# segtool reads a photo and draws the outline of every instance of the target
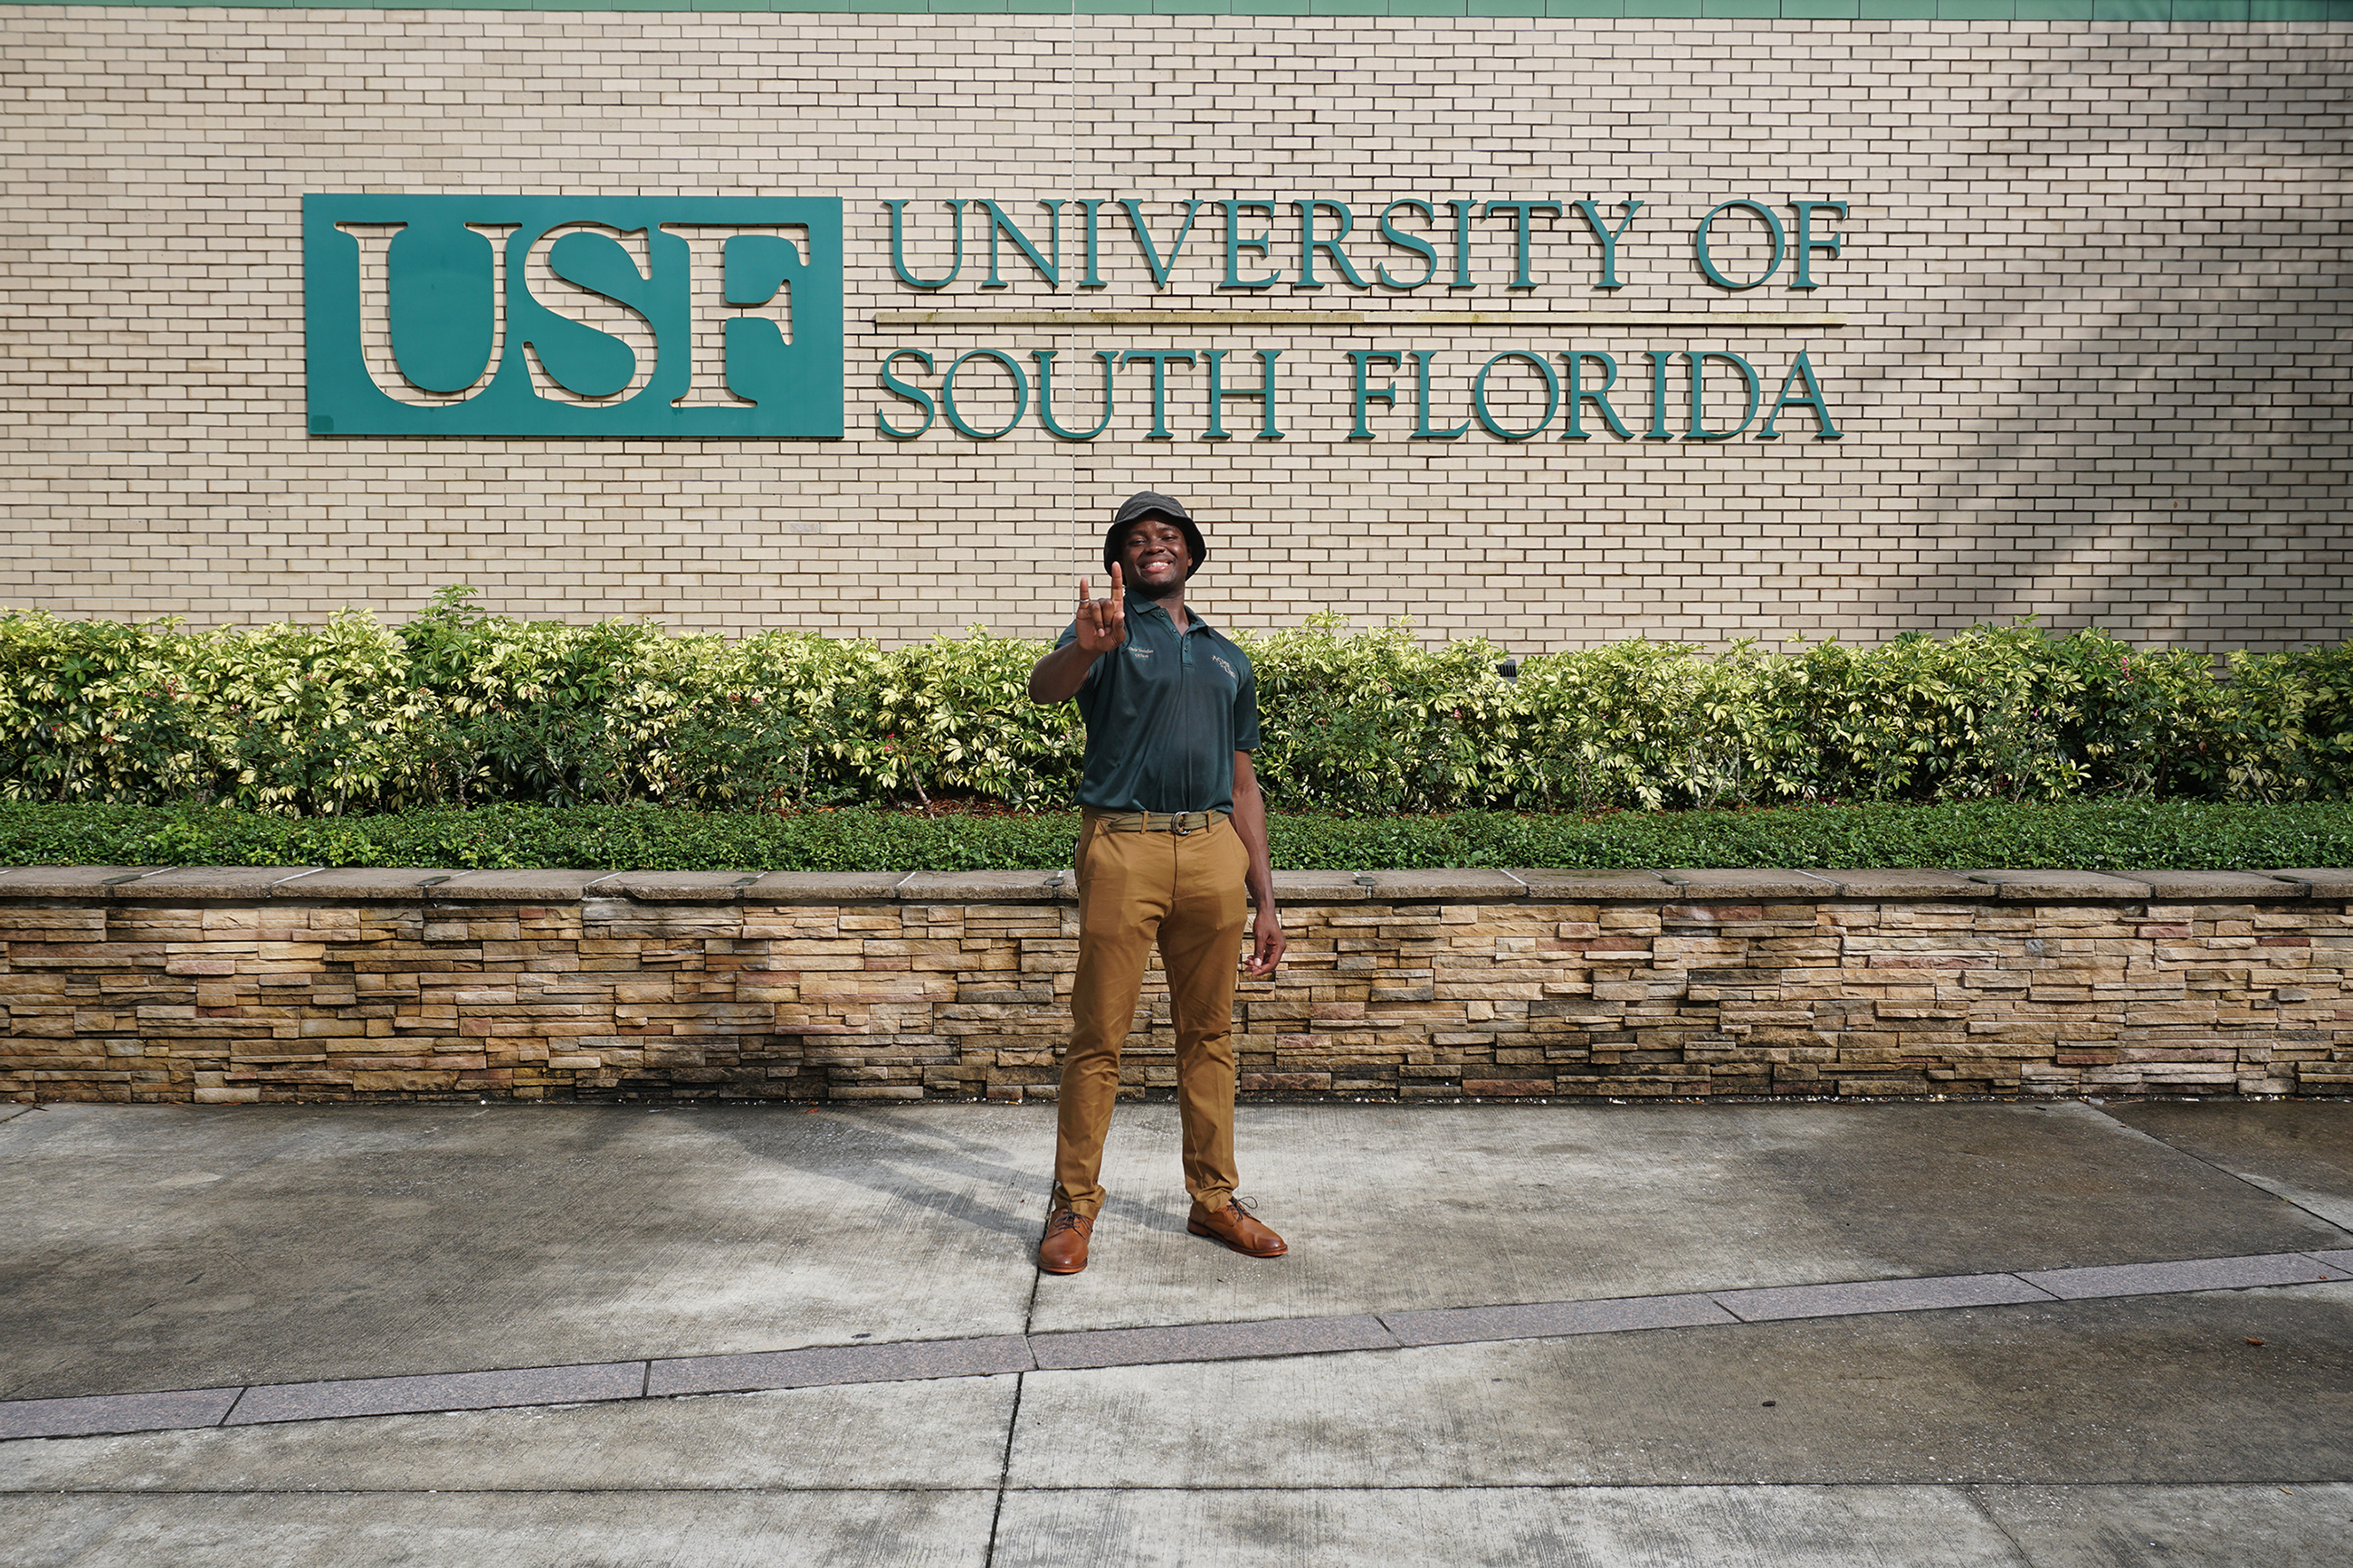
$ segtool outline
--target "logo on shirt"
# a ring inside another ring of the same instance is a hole
[[[1220,656],[1212,654],[1210,658],[1230,678],[1239,682],[1239,674],[1229,662]]]
[[[1131,642],[1126,645],[1126,652],[1130,657],[1137,658],[1149,658],[1152,655],[1152,650]]]

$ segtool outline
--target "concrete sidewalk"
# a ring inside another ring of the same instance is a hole
[[[863,1110],[482,1106],[0,1109],[0,1433],[89,1433],[0,1440],[0,1563],[1256,1563],[2300,1564],[2344,1560],[2353,1519],[2353,1103],[1245,1107],[1245,1186],[1294,1250],[1260,1263],[1186,1235],[1173,1106],[1121,1108],[1090,1270],[1042,1279],[1030,1265],[1053,1133],[1050,1109],[976,1105]]]

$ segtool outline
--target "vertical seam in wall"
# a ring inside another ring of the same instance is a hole
[[[1070,0],[1065,112],[1069,163],[1070,200],[1075,204],[1080,184],[1079,172],[1078,90],[1080,24],[1077,0]],[[1063,464],[1066,518],[1065,522],[1074,567],[1084,562],[1083,542],[1078,521],[1078,481],[1080,453],[1073,444]],[[1062,344],[1066,356],[1075,356],[1076,297],[1077,286],[1073,284],[1071,303],[1065,313]],[[1084,213],[1081,211],[1079,246],[1086,246]],[[1041,416],[1044,390],[1041,385]]]

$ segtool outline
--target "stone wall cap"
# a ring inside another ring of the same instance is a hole
[[[2109,900],[2147,899],[2150,893],[2149,886],[2142,881],[2120,875],[2073,869],[1972,869],[1963,874],[1994,887],[1999,899],[2026,901],[2049,901],[2054,900]]]
[[[1659,873],[1665,880],[1677,884],[1682,896],[1692,898],[1725,894],[1752,898],[1817,899],[1835,896],[1839,889],[1835,881],[1802,871],[1775,868],[1671,868]]]
[[[534,903],[579,900],[591,884],[606,882],[619,873],[584,869],[469,870],[452,875],[447,880],[424,886],[424,897],[432,900],[493,901]]]
[[[424,899],[428,882],[439,882],[459,874],[453,869],[406,868],[326,868],[290,878],[269,889],[272,899],[350,900],[378,901],[415,901]]]
[[[764,905],[825,904],[889,901],[896,897],[896,889],[909,874],[892,872],[768,871],[744,888],[741,897],[744,903]]]
[[[1052,901],[1060,896],[1053,870],[1029,869],[956,872],[920,872],[908,875],[898,886],[896,895],[900,900],[939,903]]]
[[[111,896],[113,886],[132,879],[162,874],[172,867],[81,866],[35,866],[0,869],[0,898],[85,898]]]
[[[1276,870],[1272,874],[1278,906],[1286,903],[1310,904],[1363,900],[1371,894],[1373,879],[1371,875],[1341,870]]]
[[[2295,879],[2253,872],[2216,870],[2136,869],[2122,874],[2146,884],[2152,898],[2168,900],[2230,900],[2301,899],[2308,896],[2307,883]]]
[[[270,897],[273,887],[322,868],[296,865],[264,867],[195,867],[172,869],[121,881],[104,889],[104,896],[118,900],[248,900]]]
[[[2353,898],[2353,868],[2324,868],[2279,869],[2264,872],[2266,876],[2297,882],[2306,886],[2308,896],[2316,898]]]
[[[1989,899],[1998,895],[1996,886],[1950,870],[1929,868],[1831,868],[1816,870],[1812,874],[1836,884],[1840,896],[1855,899]]]
[[[1510,874],[1528,885],[1528,898],[1588,901],[1615,899],[1665,902],[1682,897],[1679,887],[1651,870],[1589,870],[1550,868],[1514,868]]]
[[[1481,901],[1514,900],[1525,898],[1529,885],[1508,872],[1492,869],[1409,869],[1406,870],[1377,870],[1362,873],[1373,880],[1367,895],[1373,900],[1405,901]]]
[[[622,871],[596,883],[594,891],[598,897],[618,894],[645,902],[726,903],[738,901],[747,888],[760,879],[760,873],[742,871]]]
[[[1039,902],[1076,899],[1075,877],[1066,868],[950,872],[636,871],[545,868],[459,870],[419,868],[32,866],[0,868],[0,900],[56,899],[257,900],[265,899],[543,902],[616,895],[647,902],[781,904],[865,902]],[[1905,868],[1902,868],[1590,869],[1535,868],[1277,871],[1274,878],[1281,900],[1305,903],[1366,900],[1492,902],[1526,900],[1672,901],[1723,896],[1762,898],[2244,900],[2353,898],[2353,868],[2306,868],[2257,871]]]

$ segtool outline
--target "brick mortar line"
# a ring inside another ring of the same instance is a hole
[[[1031,1370],[1105,1371],[1132,1366],[1199,1365],[1225,1360],[1287,1359],[1303,1355],[1365,1353],[1368,1351],[1446,1348],[1700,1327],[1741,1327],[1989,1306],[2069,1304],[2081,1300],[2130,1300],[2223,1289],[2264,1289],[2305,1283],[2339,1283],[2353,1279],[2353,1270],[2324,1262],[2316,1254],[2342,1249],[2323,1247],[2306,1251],[2158,1260],[2151,1263],[2078,1266],[2061,1269],[2031,1269],[1955,1276],[1889,1277],[1806,1284],[1447,1308],[1410,1309],[1313,1318],[1282,1318],[1026,1332],[1018,1336],[1030,1352]],[[1264,1350],[1242,1355],[1178,1357],[1053,1369],[1037,1367],[1034,1342],[1077,1336],[1230,1329],[1267,1329],[1335,1322],[1350,1319],[1370,1319],[1392,1340],[1388,1346]],[[1404,1342],[1388,1320],[1392,1317],[1454,1312],[1535,1310],[1582,1306],[1625,1305],[1686,1298],[1703,1299],[1731,1316],[1730,1323],[1608,1327],[1554,1333],[1490,1334],[1425,1344]],[[1955,1279],[2008,1280],[2041,1294],[2041,1300],[1933,1306],[1866,1308],[1821,1313],[1745,1318],[1724,1300],[1758,1290],[1830,1290],[1910,1285],[1928,1287]],[[958,1336],[849,1345],[815,1345],[777,1352],[723,1352],[702,1357],[646,1357],[625,1362],[474,1369],[462,1373],[424,1373],[280,1384],[244,1384],[217,1420],[201,1424],[121,1428],[104,1426],[0,1438],[0,1442],[132,1434],[153,1431],[224,1429],[248,1395],[265,1389],[325,1388],[424,1378],[572,1370],[575,1366],[640,1366],[644,1373],[640,1390],[648,1386],[656,1363],[689,1365],[742,1355],[776,1356],[949,1345],[1004,1336]],[[2023,1276],[2057,1276],[2126,1268],[2228,1264],[2300,1259],[2326,1272],[2320,1279],[2243,1285],[2191,1284],[2084,1297],[2061,1297]],[[1016,1372],[958,1372],[917,1378],[888,1376],[794,1384],[765,1384],[659,1394],[644,1393],[598,1400],[568,1400],[301,1416],[245,1426],[276,1426],[377,1415],[465,1414],[473,1411],[541,1407],[547,1405],[628,1404],[652,1399],[706,1397],[719,1394],[783,1392],[797,1388],[874,1386],[893,1382],[948,1380],[976,1376],[1026,1375]],[[224,1390],[218,1388],[160,1390],[142,1394],[63,1395],[27,1400],[0,1400],[0,1425],[11,1410],[69,1400],[162,1399]]]

